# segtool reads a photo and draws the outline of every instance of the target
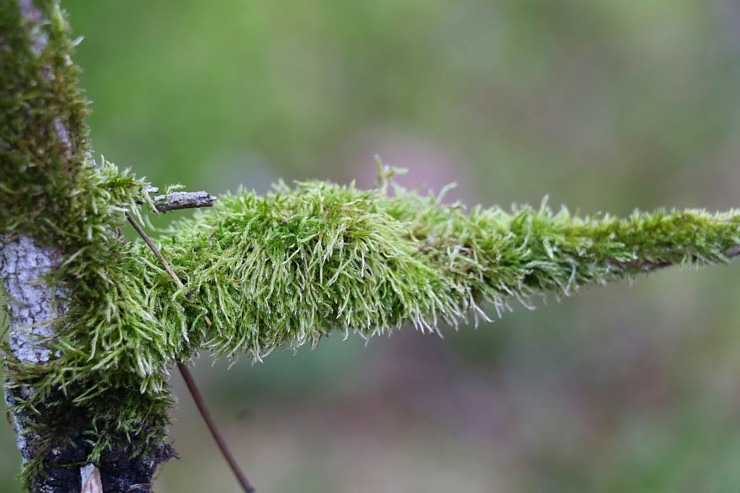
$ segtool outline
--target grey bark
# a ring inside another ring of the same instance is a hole
[[[159,195],[152,198],[156,211],[160,213],[183,209],[194,208],[209,207],[213,205],[218,198],[204,191],[197,192],[175,192],[165,195]]]
[[[9,323],[9,348],[14,357],[20,362],[41,365],[48,363],[54,357],[50,345],[54,338],[52,323],[64,309],[63,303],[54,301],[62,299],[60,291],[47,286],[45,278],[56,265],[60,257],[60,253],[39,246],[29,237],[21,236],[11,240],[0,239],[0,272],[7,297],[7,308]],[[26,400],[32,396],[34,389],[24,385],[18,386],[9,378],[5,386],[5,400],[11,410],[11,417],[16,430],[17,444],[24,462],[33,459],[33,450],[29,445],[33,436],[24,431],[28,424],[28,418],[14,409],[13,404],[19,400]]]

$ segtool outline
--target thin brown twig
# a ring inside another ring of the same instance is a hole
[[[218,429],[193,378],[192,374],[184,363],[178,361],[177,365],[190,392],[193,397],[201,415],[206,423],[223,455],[246,493],[254,493],[255,489],[247,477],[241,470],[234,457]]]
[[[176,274],[151,240],[146,234],[143,229],[129,213],[126,213],[127,219],[141,237],[163,266],[167,272],[173,279],[179,287],[183,287],[183,283]]]
[[[246,493],[254,493],[256,490],[240,467],[217,426],[193,377],[188,367],[183,363],[178,361],[177,366],[199,411],[221,452],[239,483]],[[167,272],[180,287],[183,287],[183,283],[157,248],[135,219],[128,212],[126,214],[127,219],[155,255]],[[205,320],[208,326],[212,325],[210,320],[206,315]]]

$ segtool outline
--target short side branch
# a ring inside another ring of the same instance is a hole
[[[164,195],[160,195],[152,197],[152,201],[157,212],[162,213],[183,209],[192,208],[211,207],[218,198],[204,191],[198,191],[196,192],[174,192]]]

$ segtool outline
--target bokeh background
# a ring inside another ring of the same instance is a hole
[[[566,0],[432,0],[170,1],[66,0],[74,31],[85,38],[76,55],[93,112],[90,121],[95,152],[160,184],[183,183],[189,190],[235,191],[240,184],[264,193],[275,180],[325,179],[373,186],[374,156],[411,170],[400,182],[434,191],[453,181],[459,185],[449,196],[469,204],[539,203],[546,194],[554,207],[564,204],[587,215],[605,211],[623,215],[635,209],[702,207],[721,210],[739,206],[740,188],[740,4],[733,0],[646,0],[642,2]],[[520,306],[497,321],[459,329],[442,328],[444,339],[407,330],[373,340],[331,338],[314,350],[275,354],[256,366],[245,360],[231,366],[202,354],[195,373],[237,456],[261,493],[305,492],[735,492],[740,485],[740,263],[697,271],[672,269],[618,285],[583,289],[574,298],[538,300],[535,312]],[[171,383],[181,402],[173,414],[172,439],[182,458],[163,467],[155,487],[160,492],[239,491],[175,372]],[[15,492],[19,461],[10,427],[0,427],[0,492]]]

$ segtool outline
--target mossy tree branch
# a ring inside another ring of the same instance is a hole
[[[172,334],[184,325],[195,327],[188,335],[189,345],[206,346],[219,354],[234,355],[246,352],[258,360],[275,349],[316,342],[333,330],[356,332],[368,337],[410,322],[423,330],[437,330],[439,320],[455,325],[470,313],[483,314],[482,303],[491,302],[497,313],[509,307],[510,299],[526,303],[534,295],[546,292],[565,297],[584,284],[602,284],[672,264],[696,265],[724,262],[737,254],[740,241],[740,215],[736,212],[714,215],[699,211],[636,213],[628,219],[572,217],[565,209],[557,213],[544,206],[539,209],[524,207],[507,212],[498,208],[466,210],[462,205],[443,205],[436,196],[424,197],[397,187],[393,197],[381,189],[365,190],[310,181],[290,188],[281,184],[273,194],[262,197],[247,192],[221,198],[213,209],[177,223],[161,241],[161,249],[175,269],[187,275],[186,293],[199,303],[182,306],[182,317],[173,317]],[[155,277],[148,277],[150,293],[160,291],[163,299],[174,297]],[[199,319],[204,312],[214,324],[208,330]]]

